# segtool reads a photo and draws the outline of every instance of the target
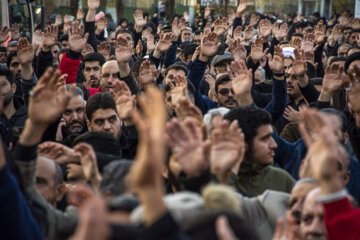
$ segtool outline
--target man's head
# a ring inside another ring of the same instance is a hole
[[[92,84],[91,87],[96,87],[100,84],[101,72],[101,68],[104,64],[106,60],[105,59],[103,55],[97,52],[92,52],[94,53],[89,53],[84,56],[82,60],[83,74],[85,78],[85,81],[91,80]]]
[[[181,42],[190,41],[192,41],[192,29],[188,27],[186,28],[183,30],[182,29],[181,36]]]
[[[59,164],[58,164],[53,160],[49,159],[45,157],[39,156],[37,160],[36,173],[35,172],[36,180],[36,189],[44,198],[48,202],[53,206],[56,207],[56,203],[61,200],[65,193],[65,186],[63,183],[63,175],[62,170]]]
[[[197,46],[196,44],[188,41],[182,43],[182,48],[183,50],[181,56],[180,54],[181,61],[187,63],[191,61],[193,55],[196,50]]]
[[[10,41],[8,44],[7,48],[7,52],[14,52],[12,51],[16,52],[17,51],[17,47],[18,41]]]
[[[322,204],[316,200],[321,196],[321,192],[320,188],[316,188],[309,192],[305,199],[301,215],[301,220],[300,229],[301,239],[308,240],[316,239],[323,240],[321,239],[327,240],[327,232],[324,220],[324,209]]]
[[[287,94],[290,98],[291,99],[295,101],[303,96],[302,95],[302,94],[298,84],[297,76],[294,74],[293,73],[291,65],[285,73],[287,77],[286,79],[287,85]]]
[[[59,66],[59,62],[58,57],[60,50],[60,46],[59,44],[55,44],[51,49],[51,51],[53,58],[53,66]]]
[[[120,37],[127,39],[128,43],[131,47],[134,47],[134,40],[132,32],[128,30],[124,29],[117,31],[116,34],[115,39],[118,39]]]
[[[349,44],[352,46],[357,46],[357,40],[359,33],[360,35],[360,30],[353,30],[350,35],[349,40]]]
[[[13,51],[9,53],[7,57],[7,64],[8,70],[9,68],[12,73],[13,77],[15,79],[21,80],[21,67],[17,56],[17,52]]]
[[[217,55],[212,59],[212,63],[214,66],[216,75],[217,74],[222,73],[227,71],[227,68],[230,67],[231,62],[234,60],[231,53],[229,52],[223,52],[225,53],[221,55]]]
[[[225,74],[218,78],[215,83],[215,99],[220,107],[234,108],[234,107],[238,106],[238,104],[235,98],[235,94],[232,87],[232,82],[230,78],[227,74]]]
[[[3,97],[3,106],[5,107],[9,105],[12,102],[13,98],[13,94],[15,93],[16,89],[16,85],[14,82],[13,77],[11,71],[7,68],[3,66],[0,66],[0,92]]]
[[[346,56],[348,49],[352,46],[348,44],[343,44],[341,45],[340,45],[337,51],[338,57],[346,57]]]
[[[273,130],[271,124],[271,117],[269,113],[264,110],[251,106],[245,107],[237,107],[232,109],[224,118],[231,122],[237,120],[240,128],[241,128],[245,136],[246,148],[245,157],[245,161],[258,163],[262,165],[269,165],[273,163],[273,159],[275,154],[275,150],[278,146],[272,136]]]
[[[89,131],[95,131],[93,132],[102,131],[107,132],[112,134],[116,137],[119,138],[121,134],[121,125],[119,117],[116,110],[116,104],[112,96],[108,93],[97,93],[92,96],[86,104],[86,108],[87,124]]]
[[[84,129],[85,125],[85,105],[84,96],[82,90],[78,87],[76,87],[70,100],[66,106],[63,114],[62,117],[65,121],[66,127],[65,127],[69,132],[74,133],[79,133]]]
[[[201,33],[203,33],[203,31],[201,30],[197,30],[194,32],[194,36],[193,43],[197,44],[199,47],[201,44]]]
[[[68,37],[68,35],[66,34],[64,34],[60,36],[59,41],[61,45],[61,47],[62,49],[69,48]]]
[[[0,64],[6,64],[7,60],[6,62],[7,55],[7,51],[6,47],[1,47],[0,45]]]
[[[352,31],[352,28],[350,27],[343,27],[342,30],[343,35],[344,35],[345,40],[347,40],[349,37]]]
[[[314,179],[308,178],[306,179],[301,179],[297,181],[291,192],[288,205],[288,210],[290,214],[290,217],[294,220],[296,225],[300,226],[301,220],[301,214],[303,206],[303,204],[308,193],[313,189],[317,187],[317,184]]]
[[[133,65],[132,70],[134,77],[138,83],[143,89],[148,85],[152,85],[156,84],[156,75],[152,80],[152,81],[145,82],[141,81],[141,80],[139,77],[140,72],[140,68],[143,62],[147,60],[147,59],[142,58],[135,61]],[[151,71],[157,71],[157,69],[155,63],[149,59],[148,61],[150,62],[150,67]]]
[[[166,86],[167,84],[168,86],[169,82],[174,82],[174,80],[177,76],[181,76],[186,77],[188,73],[188,70],[186,66],[181,64],[175,63],[174,63],[167,68],[165,72],[165,80],[164,82]]]
[[[114,60],[106,62],[102,67],[101,72],[100,86],[101,84],[101,92],[108,92],[113,88],[113,84],[116,80],[120,80],[120,74],[118,65],[117,61]]]

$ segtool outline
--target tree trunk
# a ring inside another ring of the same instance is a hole
[[[117,21],[117,25],[120,21],[120,20],[123,16],[123,11],[124,7],[123,0],[117,0],[116,3],[116,9]]]
[[[106,10],[107,0],[100,0],[100,4],[99,11],[103,11],[105,14]]]
[[[166,0],[165,5],[165,7],[166,19],[170,20],[174,15],[175,4],[175,0]]]
[[[224,0],[224,10],[223,17],[227,17],[228,10],[228,6],[229,0]]]
[[[74,16],[76,18],[77,13],[79,6],[79,1],[75,0],[71,1],[70,2],[70,15]]]

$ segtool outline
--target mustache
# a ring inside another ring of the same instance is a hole
[[[225,103],[232,102],[232,101],[236,102],[235,98],[231,97],[229,97],[225,102]]]
[[[80,124],[82,127],[84,125],[83,122],[76,120],[74,120],[70,122],[69,126],[76,124]]]

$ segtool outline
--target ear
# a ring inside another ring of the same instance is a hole
[[[213,96],[215,101],[216,102],[218,103],[218,94],[216,93],[215,92]]]
[[[14,82],[11,86],[12,88],[12,93],[14,94],[16,91],[17,86],[16,85]]]
[[[56,197],[56,202],[59,202],[64,196],[67,191],[67,189],[65,185],[66,184],[59,184],[56,189],[56,194],[55,199]]]
[[[347,171],[344,176],[344,181],[346,186],[347,185],[350,179],[351,175],[350,171]]]
[[[169,177],[169,172],[167,166],[164,164],[162,164],[161,174],[164,179],[168,179]]]
[[[89,131],[92,131],[91,126],[91,124],[89,120],[87,118],[86,123]]]
[[[112,191],[107,190],[103,193],[103,198],[106,199],[106,200],[114,197],[114,194],[110,192]]]

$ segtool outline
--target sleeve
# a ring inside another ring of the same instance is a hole
[[[7,165],[4,168],[0,170],[0,215],[0,234],[2,239],[13,239],[34,240],[38,239],[40,240],[44,238],[37,223],[31,213],[27,205],[26,201],[21,192],[16,182],[15,177],[11,173]]]
[[[349,136],[351,145],[355,155],[358,160],[360,160],[360,128],[356,127],[355,123],[351,123],[349,130]]]
[[[66,80],[66,84],[69,84],[76,83],[76,79],[78,70],[81,60],[81,54],[79,53],[74,52],[70,50],[64,54],[60,63],[59,70],[60,70],[62,74],[68,74],[68,76]]]
[[[306,87],[302,88],[299,85],[301,92],[306,100],[309,104],[312,103],[316,102],[320,94],[311,82],[309,80],[309,84]]]
[[[242,18],[240,17],[241,18],[236,17],[234,20],[233,25],[233,32],[238,26],[242,26]]]
[[[166,68],[173,64],[174,63],[175,63],[176,56],[176,52],[178,47],[178,43],[174,41],[173,40],[172,45],[169,50],[165,53],[164,59],[164,63],[165,67]]]
[[[46,52],[42,51],[41,50],[37,59],[35,67],[35,72],[37,76],[42,76],[45,71],[48,67],[53,66],[53,56],[51,52],[51,51]]]
[[[272,84],[272,97],[271,101],[265,108],[272,116],[272,121],[273,123],[282,116],[283,113],[286,107],[287,101],[287,99],[286,80],[279,80],[273,79]]]
[[[28,106],[29,98],[30,95],[29,94],[32,89],[36,84],[38,80],[37,76],[36,75],[34,71],[32,78],[30,79],[21,79],[21,83],[23,90],[23,96],[26,106]]]
[[[133,95],[137,95],[138,92],[140,92],[140,88],[137,82],[134,77],[132,72],[131,71],[130,75],[124,78],[120,78],[120,80],[125,82],[128,86],[130,90]]]
[[[322,61],[322,54],[324,46],[324,44],[323,44],[319,46],[314,53],[315,59],[315,63],[319,63],[318,64],[316,71],[317,72],[316,76],[319,77],[323,77],[324,75],[324,67]]]
[[[325,212],[325,224],[327,229],[328,235],[328,240],[336,240],[340,239],[355,240],[360,239],[360,210],[352,207],[347,197],[343,197],[342,199],[325,203],[323,204]]]
[[[84,27],[85,33],[89,33],[89,36],[87,42],[88,43],[93,47],[94,51],[97,51],[97,46],[101,43],[97,40],[95,32],[95,21],[87,22],[85,20]]]

